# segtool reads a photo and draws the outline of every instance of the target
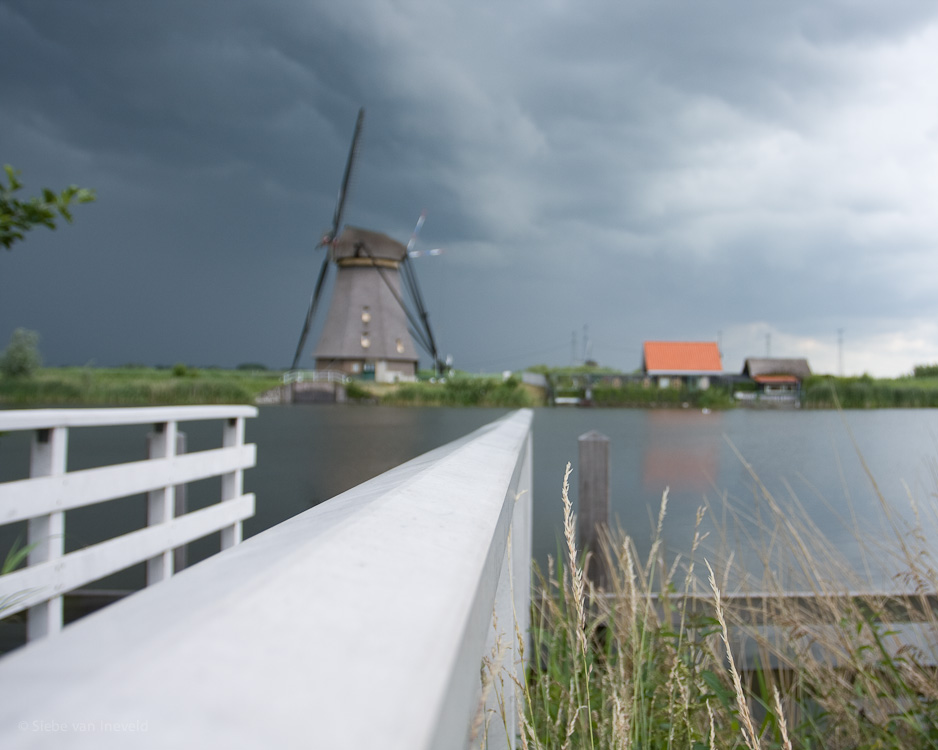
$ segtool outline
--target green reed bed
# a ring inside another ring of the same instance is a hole
[[[139,368],[46,368],[30,378],[0,378],[0,405],[22,407],[65,405],[97,405],[130,406],[180,404],[253,403],[258,394],[279,384],[279,373],[234,371],[213,369],[199,370],[179,365],[171,369]]]
[[[806,382],[802,398],[802,405],[809,408],[836,408],[838,404],[844,409],[871,408],[931,408],[938,407],[938,377],[921,378],[875,379],[868,376],[856,378],[813,377]]]
[[[901,612],[896,600],[882,595],[846,596],[865,587],[805,516],[797,517],[758,484],[761,523],[754,536],[764,570],[756,580],[735,569],[732,557],[717,563],[718,540],[708,539],[706,507],[698,511],[696,529],[687,556],[668,557],[660,536],[668,504],[665,492],[650,553],[640,562],[633,541],[622,532],[608,535],[600,553],[585,556],[575,547],[576,532],[565,476],[562,494],[565,513],[566,558],[539,577],[532,609],[531,646],[525,658],[526,680],[514,686],[524,709],[518,743],[525,748],[938,748],[938,680],[933,665],[938,654],[938,621],[932,607],[938,586],[938,568],[922,524],[910,526],[889,513],[891,544],[867,543],[870,556],[888,555],[903,564],[894,585],[911,594],[912,605]],[[896,619],[917,620],[927,643],[902,646],[891,630]],[[601,562],[606,567],[606,584],[602,590],[589,581],[586,569]],[[739,662],[740,644],[749,640],[749,665]],[[812,595],[798,598],[780,596],[794,588]],[[738,594],[747,590],[771,595],[748,599]]]
[[[466,407],[470,406],[512,408],[521,408],[539,405],[539,401],[530,390],[514,377],[504,379],[463,376],[448,379],[444,382],[424,382],[406,383],[379,395],[380,402],[385,405],[406,406],[441,406]]]

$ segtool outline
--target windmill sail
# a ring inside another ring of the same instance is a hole
[[[363,125],[364,113],[364,108],[360,108],[357,119],[341,185],[339,190],[331,228],[322,238],[317,247],[330,246],[335,242],[342,220],[353,166]],[[302,355],[310,329],[311,324],[316,312],[331,258],[327,254],[323,260],[310,302],[304,324],[290,369],[295,371]]]
[[[418,356],[414,339],[433,357],[434,365],[439,367],[439,361],[426,310],[408,257],[422,218],[408,247],[379,232],[347,226],[341,227],[351,173],[363,122],[363,109],[359,114],[330,230],[325,233],[319,245],[328,247],[314,290],[291,369],[297,369],[323,290],[329,266],[336,265],[336,277],[329,308],[318,343],[313,353],[316,369],[337,371],[384,381],[411,380],[416,378]],[[403,265],[406,288],[418,310],[416,314],[408,309],[401,292],[401,269]]]

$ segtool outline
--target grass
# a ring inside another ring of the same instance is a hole
[[[182,404],[243,403],[252,404],[256,396],[280,383],[280,372],[207,369],[196,370],[180,364],[170,370],[141,367],[107,368],[44,368],[31,378],[0,378],[0,405],[23,407],[62,405],[103,405],[126,406]]]
[[[873,561],[890,555],[894,572],[893,585],[910,595],[904,598],[869,592],[870,582],[849,567],[806,517],[779,503],[754,476],[758,508],[747,509],[751,540],[762,564],[749,571],[737,570],[732,556],[719,558],[728,536],[724,529],[708,537],[708,508],[701,506],[687,555],[670,558],[660,535],[668,504],[664,493],[650,554],[640,563],[632,539],[620,531],[606,535],[602,550],[578,551],[566,477],[563,486],[565,559],[537,576],[524,681],[515,684],[523,709],[519,740],[523,748],[799,748],[938,748],[938,681],[934,665],[938,652],[938,619],[934,610],[938,568],[918,507],[912,525],[899,518],[876,487],[890,539],[863,540]],[[898,621],[915,621],[927,638],[914,646],[897,638]],[[589,568],[604,564],[606,587],[602,590],[590,581]],[[807,592],[807,597],[784,596],[792,590]]]

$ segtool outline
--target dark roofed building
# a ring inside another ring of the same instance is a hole
[[[746,358],[742,373],[743,377],[748,377],[756,383],[759,392],[767,395],[794,396],[800,392],[802,382],[812,374],[806,358]]]

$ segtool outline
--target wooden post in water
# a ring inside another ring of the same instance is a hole
[[[579,546],[593,554],[587,573],[590,579],[598,585],[602,586],[606,584],[605,564],[601,554],[600,539],[600,528],[608,528],[610,511],[610,491],[609,438],[597,431],[593,430],[579,437],[579,462],[578,466],[579,486]]]

